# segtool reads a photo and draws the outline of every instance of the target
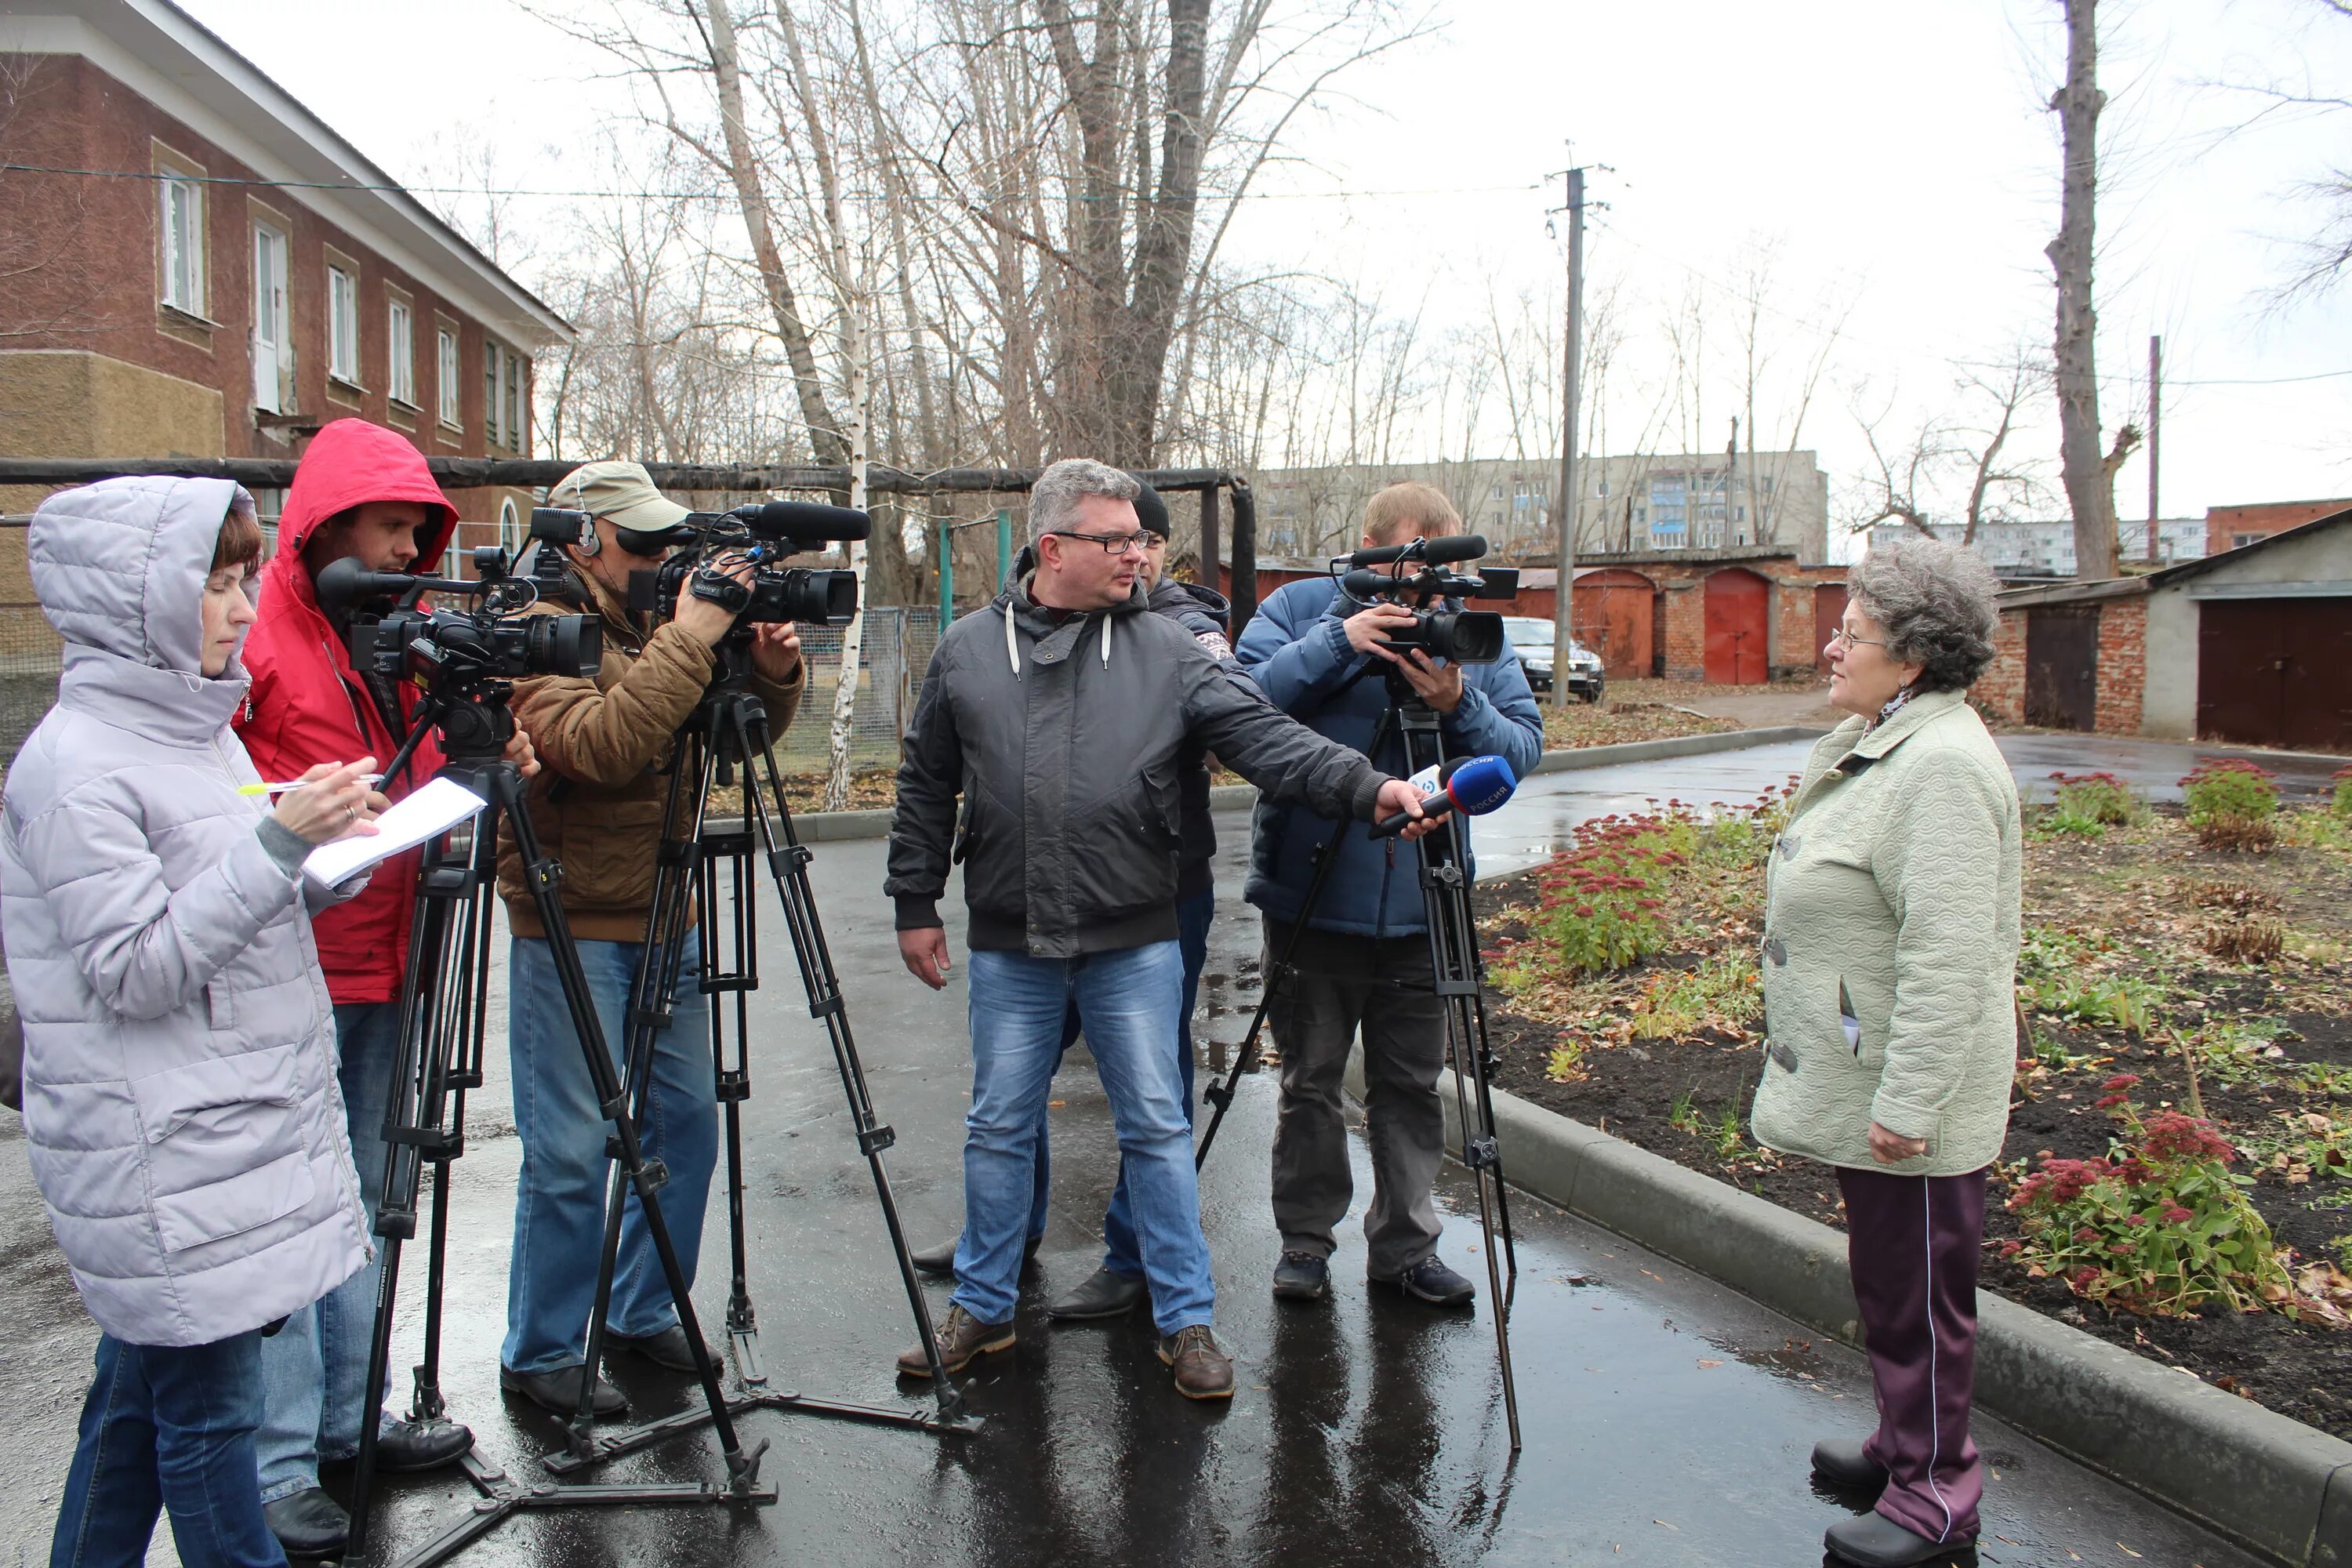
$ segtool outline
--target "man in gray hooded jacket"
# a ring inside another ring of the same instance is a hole
[[[901,958],[926,984],[943,987],[949,960],[938,904],[951,862],[962,862],[972,951],[969,1004],[975,1072],[964,1159],[966,1221],[955,1264],[958,1284],[937,1342],[950,1370],[1013,1344],[1013,1313],[1033,1190],[1035,1129],[1060,1049],[1064,1016],[1074,1004],[1112,1107],[1163,1361],[1187,1398],[1230,1398],[1233,1369],[1210,1331],[1214,1300],[1173,1042],[1182,979],[1176,912],[1180,752],[1194,741],[1269,794],[1333,816],[1420,816],[1418,793],[1275,710],[1171,619],[1151,614],[1136,585],[1142,542],[1131,476],[1087,459],[1068,459],[1048,468],[1031,489],[1030,532],[1037,567],[983,612],[959,620],[939,644],[905,742],[885,890],[897,901]],[[902,1373],[928,1372],[920,1345],[899,1358]]]

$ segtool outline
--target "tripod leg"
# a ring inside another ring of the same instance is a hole
[[[623,1086],[612,1060],[561,901],[555,865],[543,855],[530,826],[519,776],[509,763],[488,769],[495,809],[505,812],[510,822],[529,887],[548,939],[552,963],[579,1039],[602,1114],[613,1125],[618,1142],[620,1168],[642,1205],[645,1226],[668,1283],[728,1468],[730,1495],[749,1498],[756,1485],[758,1465],[769,1444],[763,1439],[748,1449],[742,1445],[698,1324],[687,1279],[661,1210],[653,1174],[647,1168]],[[583,1377],[593,1380],[594,1363],[591,1361]]]
[[[404,1242],[414,1235],[422,1173],[427,1154],[446,1146],[439,1136],[446,1052],[466,1047],[447,1031],[448,1016],[442,1004],[452,966],[451,939],[472,929],[452,906],[473,899],[478,889],[465,869],[442,865],[440,847],[428,849],[412,921],[408,963],[400,995],[399,1039],[386,1100],[384,1178],[374,1230],[381,1243],[378,1287],[349,1518],[349,1551],[355,1556],[365,1544],[372,1507],[382,1394],[389,1374],[390,1345]],[[437,1280],[446,1244],[446,1159],[436,1191],[429,1268]],[[440,1300],[437,1288],[427,1307],[428,1362],[438,1342]],[[462,972],[466,953],[459,948],[456,966]]]
[[[757,1347],[757,1319],[749,1287],[741,1107],[751,1092],[748,1055],[750,992],[757,985],[757,911],[748,879],[747,855],[739,851],[724,856],[730,947],[725,967],[720,964],[713,942],[705,942],[700,961],[702,988],[709,1000],[709,1043],[713,1059],[714,1083],[722,1110],[730,1260],[730,1289],[726,1324],[736,1351],[740,1374],[747,1385],[765,1384],[768,1375]],[[707,930],[714,931],[720,897],[719,856],[707,856],[702,862],[702,904]],[[730,994],[733,1013],[733,1055],[730,1066],[720,999]],[[748,796],[754,784],[748,772],[743,776]]]
[[[1284,950],[1262,979],[1261,997],[1234,1065],[1223,1080],[1205,1090],[1203,1099],[1214,1108],[1195,1150],[1195,1171],[1202,1167],[1234,1100],[1242,1077],[1255,1068],[1260,1051],[1259,1040],[1278,986],[1289,984],[1297,952],[1338,860],[1340,844],[1351,825],[1340,821],[1315,853],[1313,875]],[[1382,713],[1364,753],[1377,757],[1393,727],[1396,713],[1392,707]],[[1364,673],[1360,670],[1347,682],[1351,687]]]
[[[937,1344],[922,1288],[914,1268],[883,1153],[895,1141],[895,1131],[877,1118],[808,877],[809,852],[796,838],[761,712],[739,702],[730,709],[733,739],[743,765],[746,826],[764,850],[776,884],[812,1014],[826,1028],[861,1150],[867,1161],[919,1337],[925,1350],[936,1402],[942,1417],[952,1424],[965,1418],[963,1396],[949,1376]]]
[[[625,1071],[622,1078],[630,1097],[633,1125],[646,1125],[659,1036],[670,1024],[670,1003],[681,968],[681,936],[692,894],[702,804],[707,800],[714,753],[709,746],[684,736],[666,797],[662,835],[646,926],[624,1022]],[[584,1458],[593,1450],[593,1402],[627,1206],[628,1186],[617,1164],[610,1183],[595,1290],[584,1342],[585,1368],[567,1438],[573,1455]],[[688,778],[697,780],[690,824],[678,832]],[[657,1185],[667,1174],[656,1160],[651,1167]]]

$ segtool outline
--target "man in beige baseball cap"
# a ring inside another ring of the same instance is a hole
[[[511,709],[545,763],[527,798],[544,852],[563,863],[561,899],[608,1045],[624,1040],[647,924],[667,780],[655,770],[704,697],[737,613],[703,596],[681,592],[669,616],[655,621],[629,610],[630,578],[696,531],[680,525],[688,510],[662,497],[638,463],[604,460],[577,468],[551,486],[548,503],[590,512],[593,521],[563,552],[572,581],[568,605],[551,595],[530,613],[560,615],[576,604],[600,617],[603,663],[594,677],[530,676],[515,680]],[[519,1178],[500,1386],[562,1415],[577,1409],[583,1380],[593,1376],[593,1409],[607,1416],[626,1407],[620,1389],[585,1365],[584,1334],[595,1292],[604,1218],[605,1129],[512,831],[499,844],[499,881],[509,921],[509,1055],[523,1160]],[[667,1027],[656,1032],[643,1149],[669,1173],[660,1203],[689,1284],[694,1275],[719,1142],[715,1087],[695,934],[683,941]],[[606,1344],[681,1374],[698,1370],[637,1207],[625,1218]],[[797,635],[790,623],[751,627],[751,685],[776,733],[790,723],[807,685]]]
[[[621,459],[586,463],[555,483],[549,492],[549,505],[584,510],[613,524],[624,536],[618,542],[632,553],[649,556],[679,541],[672,532],[689,514],[689,510],[660,495],[643,465]],[[658,536],[658,544],[645,536]]]

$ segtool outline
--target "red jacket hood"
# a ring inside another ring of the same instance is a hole
[[[320,523],[344,510],[372,501],[407,501],[424,505],[436,522],[411,569],[418,574],[433,572],[455,529],[458,516],[432,477],[423,455],[400,433],[359,418],[343,418],[325,426],[311,441],[299,465],[279,520],[278,558],[297,555]]]

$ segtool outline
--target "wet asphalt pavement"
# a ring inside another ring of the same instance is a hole
[[[513,1519],[460,1560],[481,1564],[934,1563],[992,1564],[1263,1563],[1801,1564],[1822,1563],[1821,1532],[1848,1510],[1808,1485],[1806,1457],[1815,1438],[1872,1425],[1868,1373],[1860,1356],[1650,1253],[1515,1193],[1520,1276],[1512,1321],[1525,1449],[1514,1463],[1504,1429],[1474,1191],[1451,1167],[1440,1191],[1447,1259],[1481,1282],[1475,1312],[1444,1313],[1365,1290],[1360,1229],[1343,1226],[1329,1303],[1276,1304],[1265,1287],[1277,1251],[1266,1205],[1274,1080],[1247,1079],[1203,1177],[1202,1207],[1219,1287],[1218,1332],[1238,1361],[1239,1394],[1229,1406],[1189,1405],[1172,1393],[1144,1316],[1106,1327],[1049,1325],[1042,1300],[1089,1273],[1117,1160],[1107,1106],[1083,1052],[1075,1052],[1054,1093],[1055,1212],[1043,1256],[1025,1281],[1016,1351],[976,1363],[966,1387],[982,1429],[946,1437],[775,1413],[745,1417],[745,1436],[772,1438],[763,1474],[782,1493],[772,1508],[583,1511]],[[779,921],[770,917],[746,1131],[751,1270],[765,1355],[781,1384],[813,1395],[908,1405],[889,1365],[914,1329],[830,1058],[806,1013]],[[960,920],[950,922],[957,979],[936,996],[902,972],[879,889],[882,844],[819,845],[814,880],[877,1103],[899,1137],[887,1159],[914,1240],[946,1237],[961,1223],[960,1122],[969,1097]],[[0,1378],[12,1392],[10,1463],[0,1481],[0,1563],[43,1562],[94,1336],[47,1238],[14,1115],[0,1115]],[[457,1183],[446,1388],[485,1454],[522,1478],[559,1445],[554,1419],[501,1398],[495,1383],[518,1144],[505,1100],[503,1039],[495,1037]],[[1982,1563],[2242,1565],[2255,1560],[1980,1415],[1975,1436],[1990,1461]],[[1497,873],[1546,853],[1582,815],[1639,806],[1646,796],[1747,800],[1801,762],[1802,744],[1540,777],[1478,831],[1484,869]],[[1246,817],[1221,816],[1220,911],[1197,1029],[1205,1058],[1239,1042],[1255,999],[1255,919],[1239,900]],[[474,1494],[446,1474],[392,1480],[379,1542],[412,1546],[463,1517]],[[692,1480],[724,1475],[706,1432],[606,1466],[600,1479]],[[631,1358],[614,1370],[644,1416],[689,1405],[688,1384]],[[724,1210],[714,1205],[697,1297],[707,1325],[718,1321],[728,1285]],[[423,1249],[411,1248],[395,1367],[415,1358]],[[2018,757],[2027,776],[2083,761]],[[1370,1194],[1360,1137],[1356,1217]]]

